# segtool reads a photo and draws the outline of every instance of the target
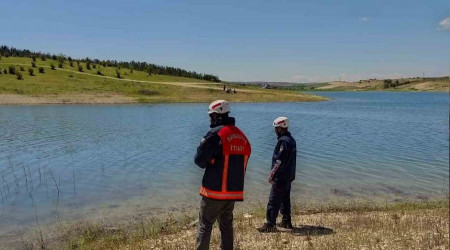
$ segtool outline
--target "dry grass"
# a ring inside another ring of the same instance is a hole
[[[410,83],[387,89],[383,88],[383,80],[364,80],[360,82],[340,82],[342,81],[331,82],[324,86],[318,87],[317,90],[344,91],[362,91],[366,90],[371,91],[375,90],[376,91],[429,91],[448,92],[450,85],[449,77],[437,77],[433,78],[415,78],[393,79],[393,82],[397,80],[401,83],[407,81]]]
[[[255,227],[261,226],[264,221],[264,208],[255,209],[250,213],[235,213],[235,249],[387,249],[449,249],[449,215],[448,200],[419,203],[417,202],[390,204],[352,203],[344,204],[332,204],[316,206],[295,207],[293,219],[296,229],[291,232],[284,230],[276,233],[262,234],[256,231]],[[58,234],[53,243],[47,242],[47,248],[64,249],[193,249],[196,231],[195,216],[177,215],[170,215],[159,219],[136,216],[133,222],[114,226],[94,224],[87,222],[58,227]],[[220,232],[215,224],[211,241],[211,249],[219,249],[220,239]]]

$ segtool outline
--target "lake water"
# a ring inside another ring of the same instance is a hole
[[[198,194],[203,171],[194,165],[193,158],[201,138],[209,128],[209,120],[206,112],[208,104],[138,104],[134,105],[96,105],[0,106],[0,233],[34,223],[36,214],[42,221],[47,218],[87,216],[95,213],[105,215],[106,211],[149,212],[197,209],[200,198]],[[232,115],[236,118],[237,124],[247,135],[252,145],[253,151],[247,171],[245,187],[245,202],[239,206],[266,203],[270,187],[267,182],[272,152],[276,139],[272,126],[273,119],[282,115],[290,118],[292,133],[298,144],[297,180],[293,184],[292,198],[298,203],[327,202],[337,199],[353,200],[362,199],[390,201],[411,199],[422,200],[448,196],[449,190],[449,99],[448,93],[320,92],[319,95],[331,97],[332,101],[316,103],[287,103],[231,104]]]

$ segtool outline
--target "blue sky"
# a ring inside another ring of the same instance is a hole
[[[450,41],[449,22],[450,4],[448,0],[405,0],[295,1],[291,0],[241,1],[188,0],[144,1],[80,1],[26,1],[0,0],[0,44],[38,51],[64,54],[79,58],[89,58],[145,61],[218,75],[222,80],[251,81],[257,80],[306,82],[336,80],[358,80],[364,78],[378,78],[426,75],[431,76],[449,75]]]

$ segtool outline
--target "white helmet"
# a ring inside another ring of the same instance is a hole
[[[216,100],[210,104],[208,110],[208,114],[216,113],[220,114],[224,114],[230,112],[229,104],[227,101],[223,100]]]
[[[273,125],[275,127],[288,128],[290,124],[288,118],[286,117],[279,117],[274,120]]]

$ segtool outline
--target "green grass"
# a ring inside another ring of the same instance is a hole
[[[28,75],[28,70],[31,66],[32,59],[20,57],[2,57],[0,61],[0,69],[6,69],[10,66],[23,67],[23,80],[17,80],[16,75],[0,74],[0,94],[13,94],[34,97],[56,98],[63,95],[69,103],[78,101],[73,96],[94,95],[107,95],[125,96],[137,102],[208,102],[218,99],[226,99],[230,101],[243,102],[300,101],[322,101],[327,99],[292,91],[288,92],[271,90],[256,90],[249,87],[238,87],[238,94],[226,94],[221,89],[223,85],[219,83],[214,83],[196,79],[162,75],[149,75],[148,73],[134,70],[131,74],[130,69],[119,69],[122,78],[117,80],[115,67],[100,67],[103,76],[97,75],[97,69],[92,68],[88,70],[85,63],[80,63],[84,71],[79,73],[77,63],[73,63],[72,68],[67,61],[63,64],[63,69],[58,68],[58,62],[50,59],[43,61],[37,58],[33,76]],[[45,73],[39,73],[38,67],[45,67]],[[56,66],[55,71],[50,68],[51,64]]]

